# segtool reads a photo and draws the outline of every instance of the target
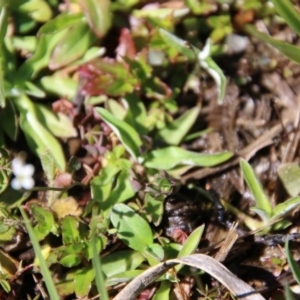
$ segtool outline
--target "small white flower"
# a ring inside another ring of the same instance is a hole
[[[20,157],[15,157],[12,161],[11,165],[13,174],[15,175],[15,179],[14,177],[11,182],[11,187],[16,190],[20,190],[22,188],[26,189],[30,189],[33,188],[35,183],[33,178],[32,177],[34,173],[34,166],[30,164],[25,164],[24,160]]]

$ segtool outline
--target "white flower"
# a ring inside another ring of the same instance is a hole
[[[33,178],[32,177],[34,173],[34,166],[30,164],[25,164],[24,160],[20,157],[15,157],[12,161],[11,165],[13,174],[15,175],[15,179],[14,177],[11,182],[11,187],[16,190],[20,190],[22,188],[26,189],[30,189],[33,188],[35,183]]]

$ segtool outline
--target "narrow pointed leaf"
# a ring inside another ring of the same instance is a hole
[[[226,161],[231,158],[233,154],[230,152],[224,152],[211,154],[205,153],[198,153],[186,150],[179,147],[172,146],[150,152],[146,157],[145,162],[145,167],[163,170],[169,170],[179,165],[202,166],[207,166],[205,167],[213,166]]]
[[[253,195],[256,202],[256,207],[261,210],[265,211],[267,215],[271,216],[272,208],[270,202],[270,201],[266,195],[261,184],[249,163],[246,160],[242,159],[240,161],[240,165],[242,170],[245,181],[246,181],[249,188]]]
[[[125,122],[118,119],[106,110],[102,108],[96,108],[96,110],[100,115],[102,118],[114,132],[118,137],[126,149],[130,154],[132,157],[136,158],[139,156],[140,152],[140,147],[142,144],[142,142],[138,134],[135,130],[135,129]]]

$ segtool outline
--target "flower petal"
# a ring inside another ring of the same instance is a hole
[[[22,170],[24,166],[24,161],[19,157],[17,157],[13,159],[11,163],[12,170],[13,174],[17,176],[23,172]]]
[[[22,176],[27,177],[31,177],[34,173],[35,170],[33,165],[29,164],[25,165],[22,168]]]
[[[13,178],[11,182],[11,187],[15,190],[20,190],[22,187],[21,182],[18,177],[14,178]]]
[[[23,177],[21,181],[21,184],[23,188],[28,190],[33,188],[35,183],[33,178],[29,177]]]

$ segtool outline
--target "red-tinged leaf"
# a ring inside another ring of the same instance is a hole
[[[125,28],[124,27],[121,31],[121,34],[119,40],[119,44],[117,48],[116,49],[116,55],[121,58],[123,57],[127,57],[131,59],[134,59],[137,53],[136,47],[135,45],[129,29]]]
[[[135,89],[139,88],[139,83],[137,78],[131,74],[128,70],[128,66],[123,62],[118,62],[113,59],[103,58],[105,59],[98,59],[80,68],[79,72],[82,83],[82,88],[81,92],[86,95],[95,95],[93,96],[104,94],[114,96],[121,96],[126,93],[130,93]]]
[[[88,21],[90,27],[95,34],[100,38],[104,37],[108,31],[111,26],[112,18],[112,16],[110,10],[110,1],[108,0],[77,0],[80,5]]]

